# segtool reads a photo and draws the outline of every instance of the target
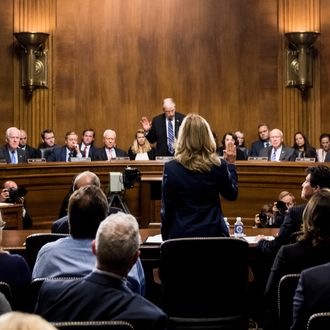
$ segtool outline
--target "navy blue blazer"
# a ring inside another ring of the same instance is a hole
[[[330,284],[329,280],[330,270],[330,262],[322,265],[313,267],[303,271],[301,274],[294,298],[293,307],[293,321],[292,330],[305,329],[307,322],[309,316],[314,313],[327,312],[330,310]]]
[[[265,141],[258,140],[254,142],[253,142],[250,149],[250,153],[249,156],[255,157],[259,157],[259,154],[261,150],[265,149],[264,142]]]
[[[38,302],[36,306],[35,312],[51,322],[72,321],[111,320],[123,320],[132,324],[135,329],[153,329],[158,330],[165,329],[167,324],[167,317],[163,311],[143,297],[132,292],[120,279],[93,271],[93,272],[80,280],[47,281],[41,286]]]
[[[6,144],[0,148],[0,159],[5,159],[8,164],[12,163],[11,162],[11,158],[9,152],[8,145]],[[26,152],[23,150],[19,148],[17,148],[17,153],[18,163],[26,163],[27,161]]]
[[[282,146],[281,154],[279,160],[282,161],[295,161],[296,157],[296,153],[295,149],[288,147]],[[268,160],[271,160],[271,157],[272,147],[262,149],[259,153],[259,156],[262,157],[268,157]]]
[[[26,144],[25,149],[19,148],[25,151],[27,159],[34,158],[38,158],[38,150],[28,145],[27,146]]]
[[[153,118],[152,123],[152,127],[146,135],[146,137],[151,144],[157,142],[156,147],[156,156],[174,156],[168,152],[167,141],[166,118],[164,113],[163,113]],[[179,112],[175,112],[175,137],[177,137],[178,131],[180,127],[185,116]]]
[[[164,170],[162,184],[161,232],[163,240],[173,238],[207,236],[229,236],[228,229],[224,222],[219,193],[224,198],[228,200],[235,200],[238,196],[237,175],[235,165],[226,163],[223,159],[220,166],[212,166],[211,171],[206,173],[194,172],[187,169],[175,160],[164,163]]]
[[[99,161],[103,160],[104,161],[108,160],[107,153],[106,155],[105,147],[102,147],[95,150],[93,155],[92,160]],[[118,148],[113,148],[115,149],[116,157],[126,157],[128,156],[126,152]]]
[[[330,162],[330,152],[327,152],[325,159],[325,162]]]
[[[63,147],[58,147],[54,148],[50,154],[47,158],[47,162],[66,162],[67,154],[67,150],[66,146],[61,146]],[[76,151],[73,151],[72,153],[72,157],[76,157],[77,154]]]
[[[93,155],[96,149],[97,149],[94,144],[92,144],[89,150],[89,151],[88,155],[85,155],[85,157],[90,157],[92,160],[93,156]],[[82,146],[81,142],[79,145],[79,150],[80,148],[82,155],[83,153]]]

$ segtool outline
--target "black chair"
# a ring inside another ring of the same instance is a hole
[[[9,284],[5,282],[1,281],[0,282],[0,291],[6,298],[11,305],[12,303],[12,292]]]
[[[293,321],[293,300],[300,276],[300,274],[296,273],[294,274],[289,274],[285,275],[280,279],[278,287],[278,310],[279,326],[281,330],[290,329]]]
[[[105,329],[114,330],[134,330],[133,326],[129,323],[125,321],[87,321],[75,322],[71,321],[73,322],[52,322],[51,324],[55,327],[60,330],[107,330]]]
[[[321,313],[316,313],[311,315],[309,318],[307,325],[307,330],[326,330],[330,329],[330,312],[319,312]]]
[[[160,269],[160,275],[162,286],[161,304],[163,309],[169,317],[169,329],[243,329],[248,329],[247,304],[248,272],[248,243],[242,240],[227,238],[213,238],[187,238],[167,240],[161,244]]]
[[[56,241],[57,239],[69,236],[69,234],[46,233],[45,233],[38,233],[30,235],[26,238],[25,244],[26,250],[26,259],[32,273],[34,265],[36,261],[37,255],[42,246],[50,242]]]

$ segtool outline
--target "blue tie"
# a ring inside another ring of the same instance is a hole
[[[271,161],[276,161],[276,151],[274,148],[271,156]]]
[[[168,123],[168,138],[167,136],[168,151],[171,153],[169,154],[174,154],[174,134],[173,130],[172,119],[170,120],[169,118]]]
[[[17,162],[16,155],[15,151],[11,151],[11,162],[12,164],[16,164]]]

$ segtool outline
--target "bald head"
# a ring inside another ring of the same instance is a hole
[[[88,185],[92,185],[98,187],[99,189],[101,185],[98,176],[94,173],[89,171],[85,171],[77,175],[74,181],[73,186],[74,190],[76,190],[80,188]]]

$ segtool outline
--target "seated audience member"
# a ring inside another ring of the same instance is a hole
[[[97,231],[96,238],[92,245],[93,252],[96,256],[96,269],[80,280],[68,281],[46,281],[41,288],[35,312],[50,321],[74,321],[97,320],[123,320],[131,323],[135,329],[153,329],[158,330],[166,328],[167,318],[163,311],[144,298],[132,292],[126,285],[126,277],[131,267],[135,264],[139,257],[140,235],[137,221],[132,215],[119,212],[108,217],[101,223]]]
[[[124,151],[116,147],[116,132],[110,129],[108,129],[104,131],[103,138],[104,146],[101,148],[95,150],[92,160],[101,161],[110,160],[119,157],[127,157],[127,153]]]
[[[58,147],[59,146],[55,144],[55,138],[54,131],[50,129],[47,129],[41,132],[41,137],[42,141],[39,145],[38,150],[39,150],[38,155],[39,157],[47,159],[47,157],[51,154],[52,150],[56,147]]]
[[[87,158],[87,157],[92,158],[93,156],[93,154],[96,149],[96,148],[94,145],[95,135],[95,131],[91,128],[83,131],[82,135],[82,139],[80,144],[79,145],[80,150],[82,155],[82,157]]]
[[[292,330],[297,330],[306,329],[306,326],[308,319],[312,314],[322,312],[330,312],[330,283],[329,279],[330,271],[330,263],[326,263],[321,265],[306,269],[301,274],[294,298],[293,307],[293,321]]]
[[[27,159],[25,151],[19,148],[20,136],[20,130],[15,127],[11,127],[6,130],[6,134],[5,138],[6,144],[0,148],[0,159],[4,160],[9,164],[26,163]]]
[[[139,129],[135,134],[135,138],[131,146],[128,151],[128,155],[130,158],[130,160],[154,160],[155,158],[155,149],[151,146],[149,142],[146,138],[144,134],[144,130],[143,129]]]
[[[151,144],[156,143],[156,156],[173,156],[175,149],[175,140],[178,134],[179,129],[185,116],[185,115],[176,111],[176,104],[172,98],[165,98],[162,105],[163,113],[154,117],[151,123],[147,117],[142,117],[140,121],[145,133],[147,139]]]
[[[77,276],[83,276],[91,272],[95,264],[95,257],[92,253],[90,247],[100,223],[107,215],[108,209],[108,203],[106,197],[101,189],[93,185],[84,186],[73,193],[69,201],[69,224],[70,236],[58,240],[44,245],[39,251],[32,275],[33,278],[42,277]],[[128,284],[133,291],[144,295],[144,274],[140,259],[137,259],[130,272],[128,278]]]
[[[72,157],[81,158],[83,157],[79,148],[78,140],[78,136],[75,132],[71,131],[66,133],[65,138],[65,146],[59,147],[54,148],[50,154],[47,158],[47,162],[70,162]]]
[[[54,326],[39,316],[38,315],[18,312],[10,312],[5,314],[0,317],[0,329],[3,330],[58,330]]]
[[[271,146],[271,144],[269,138],[269,125],[265,123],[262,123],[258,125],[258,132],[259,138],[258,140],[253,142],[251,146],[250,152],[250,156],[255,157],[259,157],[260,155],[259,156],[260,151]]]
[[[0,203],[4,203],[23,204],[23,212],[22,216],[23,220],[23,229],[26,229],[31,228],[32,224],[32,219],[30,215],[28,213],[26,209],[24,196],[25,196],[27,192],[25,188],[20,186],[20,189],[16,183],[17,182],[11,181],[13,180],[9,180],[4,182],[0,195]]]
[[[319,138],[320,144],[320,148],[316,150],[317,157],[317,161],[320,162],[325,162],[326,157],[329,153],[330,147],[330,134],[326,133],[322,133]]]
[[[204,118],[196,114],[187,114],[180,128],[175,153],[175,158],[165,163],[162,184],[161,232],[163,240],[174,238],[204,236],[229,236],[228,228],[225,223],[222,211],[219,195],[228,200],[236,200],[238,195],[237,176],[235,165],[236,147],[232,141],[228,142],[227,147],[224,151],[224,160],[220,159],[216,152],[216,144],[210,126]]]
[[[88,171],[84,171],[76,176],[74,179],[73,184],[70,190],[64,199],[62,203],[61,208],[59,215],[59,219],[53,222],[52,227],[52,233],[62,233],[69,234],[69,222],[67,212],[68,214],[68,207],[69,199],[74,191],[84,186],[91,185],[101,188],[100,178],[95,173]]]
[[[236,160],[245,160],[247,159],[245,156],[244,152],[240,149],[238,147],[238,140],[235,134],[230,132],[226,132],[228,133],[225,133],[221,142],[222,144],[222,146],[217,148],[217,152],[219,156],[223,156],[224,154],[224,150],[227,149],[228,142],[233,143],[235,144],[236,148]]]
[[[20,137],[19,148],[25,151],[27,159],[33,158],[37,158],[38,156],[38,150],[34,148],[27,144],[27,134],[25,130],[21,129],[20,130]]]
[[[279,195],[277,201],[272,204],[264,204],[261,209],[259,214],[255,214],[255,227],[261,228],[270,227],[278,228],[283,224],[284,218],[288,211],[288,209],[295,205],[295,198],[293,194],[286,191],[282,191]]]
[[[245,145],[245,138],[244,133],[240,131],[236,131],[234,134],[236,135],[238,142],[238,148],[245,153],[244,154],[245,159],[248,159],[249,154],[249,150],[248,149]]]
[[[323,189],[315,193],[310,199],[307,204],[303,214],[303,233],[299,240],[295,243],[284,246],[279,250],[272,267],[266,288],[265,293],[266,300],[272,311],[276,311],[277,299],[277,290],[278,284],[282,276],[291,273],[299,273],[303,270],[318,265],[323,264],[330,261],[330,223],[329,219],[330,215],[330,189]]]
[[[31,281],[31,275],[30,270],[25,260],[21,255],[15,254],[11,254],[3,249],[1,246],[2,240],[2,231],[6,223],[0,220],[0,281],[8,283],[11,289],[13,298],[13,309],[23,309],[26,307],[22,299],[22,292],[26,293],[26,291]]]
[[[4,314],[5,313],[10,312],[12,311],[10,303],[8,301],[4,295],[0,292],[0,315]]]
[[[269,162],[270,161],[295,161],[296,155],[295,151],[294,149],[289,147],[285,147],[283,143],[283,135],[282,131],[276,128],[270,131],[270,141],[272,146],[262,149],[259,154],[260,157],[268,157]]]
[[[296,157],[303,158],[316,158],[316,150],[310,144],[308,140],[304,134],[300,132],[296,132],[294,136],[294,142],[293,149],[295,149],[296,153]]]

